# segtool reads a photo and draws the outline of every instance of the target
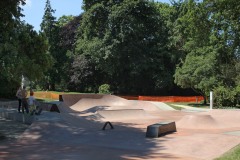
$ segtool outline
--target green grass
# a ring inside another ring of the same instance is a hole
[[[173,104],[177,104],[179,103],[169,102],[163,102],[176,110],[181,110],[183,108],[181,107],[176,106]]]
[[[230,150],[218,158],[214,159],[217,160],[240,160],[240,143],[239,145]]]
[[[177,110],[181,110],[182,108],[183,107],[174,106],[177,105],[183,105],[191,107],[202,108],[209,108],[209,104],[196,103],[190,102],[165,102],[166,104]]]
[[[45,98],[36,98],[37,101],[42,102],[50,102],[55,101],[53,99]]]
[[[45,91],[37,90],[33,92],[49,92],[59,94],[82,94],[84,93],[76,92],[67,92],[53,91]]]

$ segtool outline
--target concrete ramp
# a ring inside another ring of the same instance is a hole
[[[144,118],[149,117],[147,118],[152,117],[146,113],[143,109],[123,109],[121,110],[101,110],[97,111],[98,116],[108,120],[116,120],[133,119],[137,119],[142,118],[140,119]]]
[[[64,102],[67,106],[71,106],[75,104],[80,100],[85,98],[92,99],[103,99],[107,102],[112,101],[110,102],[115,101],[123,100],[127,101],[126,99],[112,95],[98,94],[64,94],[63,93],[62,98]]]
[[[106,102],[102,99],[96,99],[86,98],[82,98],[82,99],[78,101],[78,102],[71,106],[69,107],[72,109],[78,111],[83,111],[90,110],[92,108],[96,108],[96,106],[104,106],[106,107],[103,107],[107,109],[108,107],[106,106],[111,106],[114,104],[107,102]],[[118,102],[121,103],[121,101]]]
[[[177,123],[177,127],[180,128],[197,129],[214,129],[221,128],[221,125],[210,115],[184,115]]]
[[[104,106],[105,111],[106,110],[112,110],[131,109],[142,109],[146,111],[159,111],[159,108],[155,105],[149,102],[143,101],[130,101],[120,97],[112,95],[96,94],[65,94],[67,95],[62,95],[63,101],[64,102],[66,106],[68,106],[73,110],[80,112],[85,111],[89,111],[93,110],[90,108],[95,108],[95,111],[99,109],[99,105],[100,106]],[[101,110],[103,110],[102,107],[100,107]]]

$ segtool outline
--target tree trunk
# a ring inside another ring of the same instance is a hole
[[[206,95],[202,95],[204,98],[204,105],[208,104],[207,103],[207,96]]]

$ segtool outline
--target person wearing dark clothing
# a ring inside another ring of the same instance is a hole
[[[18,106],[18,112],[20,113],[21,108],[22,104],[22,89],[20,86],[16,94],[16,95],[18,99],[18,103],[19,101]]]
[[[26,88],[24,85],[21,94],[22,92],[22,113],[24,113],[24,108],[26,111],[26,113],[29,113],[29,107],[27,99],[27,94],[28,94],[26,90]]]

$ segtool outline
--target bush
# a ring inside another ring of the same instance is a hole
[[[110,85],[108,84],[104,84],[100,86],[98,90],[100,92],[98,93],[105,94],[111,94],[110,87]]]
[[[217,107],[222,108],[223,106],[234,107],[235,107],[237,103],[237,99],[238,93],[236,89],[237,88],[227,88],[223,86],[219,86],[214,89],[214,100],[216,104]]]
[[[240,86],[239,84],[236,88],[236,93],[237,95],[236,94],[237,104],[240,105]]]

